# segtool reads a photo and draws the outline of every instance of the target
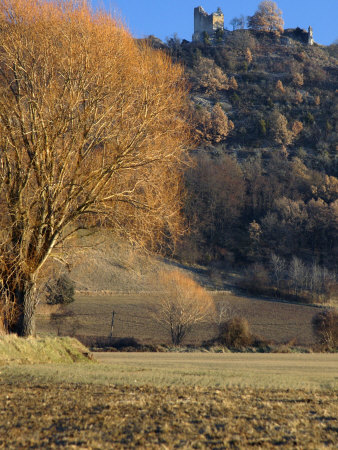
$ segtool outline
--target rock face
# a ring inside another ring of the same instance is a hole
[[[217,30],[224,30],[224,15],[219,7],[216,12],[209,15],[201,6],[194,8],[194,33],[192,37],[193,41],[198,41],[202,40],[204,33],[208,33],[209,37],[213,38]]]

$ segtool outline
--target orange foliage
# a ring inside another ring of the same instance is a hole
[[[249,27],[255,30],[283,32],[284,21],[282,18],[282,12],[278,8],[276,3],[268,0],[264,0],[259,4],[258,9],[255,14],[248,19],[248,23]]]
[[[191,141],[186,118],[187,104],[187,91],[182,67],[173,64],[168,56],[145,45],[138,45],[122,25],[106,13],[91,11],[86,1],[68,0],[3,0],[0,5],[0,169],[1,240],[0,285],[21,308],[20,327],[14,331],[29,335],[35,308],[34,297],[25,300],[26,292],[32,292],[40,270],[55,248],[60,245],[80,227],[104,223],[127,238],[155,247],[180,233],[182,226],[181,215],[181,174],[187,158],[186,149]]]
[[[162,271],[159,276],[159,281],[160,285],[165,291],[161,300],[159,313],[156,317],[164,326],[170,330],[172,341],[174,345],[179,345],[183,339],[195,324],[207,321],[211,319],[215,312],[215,308],[213,300],[210,294],[202,287],[192,279],[178,270],[171,271]]]
[[[285,89],[281,80],[278,80],[276,84],[276,89],[282,93],[286,92],[285,91]]]

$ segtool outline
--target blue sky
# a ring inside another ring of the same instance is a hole
[[[256,10],[260,0],[140,0],[92,0],[91,2],[94,7],[100,6],[112,12],[116,12],[123,20],[135,37],[142,37],[152,34],[163,40],[168,36],[172,36],[176,32],[180,38],[190,40],[193,32],[193,8],[200,5],[209,13],[216,11],[219,5],[225,14],[225,27],[231,29],[229,22],[233,17],[241,15],[252,15]],[[338,0],[277,0],[278,7],[282,10],[286,28],[300,27],[307,29],[310,24],[314,31],[314,40],[320,44],[328,45],[338,38]]]

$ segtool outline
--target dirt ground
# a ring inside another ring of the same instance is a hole
[[[114,337],[133,337],[146,344],[170,344],[170,333],[161,327],[156,320],[156,304],[160,298],[160,294],[152,293],[128,294],[77,295],[75,302],[68,307],[75,315],[63,321],[60,330],[62,334],[109,336],[110,331],[112,311],[115,310]],[[260,336],[278,343],[284,343],[293,340],[296,345],[314,345],[316,341],[312,329],[311,320],[318,311],[316,307],[265,300],[252,297],[246,297],[226,292],[217,292],[213,294],[216,302],[225,302],[230,305],[232,316],[243,316],[247,318],[253,333]],[[211,324],[205,325],[201,324],[195,327],[192,333],[186,337],[184,344],[191,344],[200,345],[203,340],[211,339],[216,333],[216,328]],[[38,314],[37,321],[38,333],[48,333],[57,331],[56,327],[50,323],[48,312],[49,307],[45,305],[43,309],[43,314]]]
[[[214,449],[237,448],[296,448],[303,449],[336,448],[338,427],[337,416],[337,393],[284,390],[266,390],[231,388],[222,390],[192,387],[169,387],[165,388],[61,384],[33,385],[29,383],[16,384],[0,384],[0,448],[12,449],[29,448],[80,448],[85,449],[120,448],[210,448]]]

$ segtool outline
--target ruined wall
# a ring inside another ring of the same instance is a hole
[[[308,31],[308,45],[312,46],[314,43],[313,35],[313,31],[311,26],[309,26]]]
[[[219,8],[216,12],[209,15],[201,6],[194,8],[194,28],[193,41],[197,41],[201,40],[204,32],[206,32],[212,39],[215,32],[219,29],[224,29],[224,16],[221,10]]]

